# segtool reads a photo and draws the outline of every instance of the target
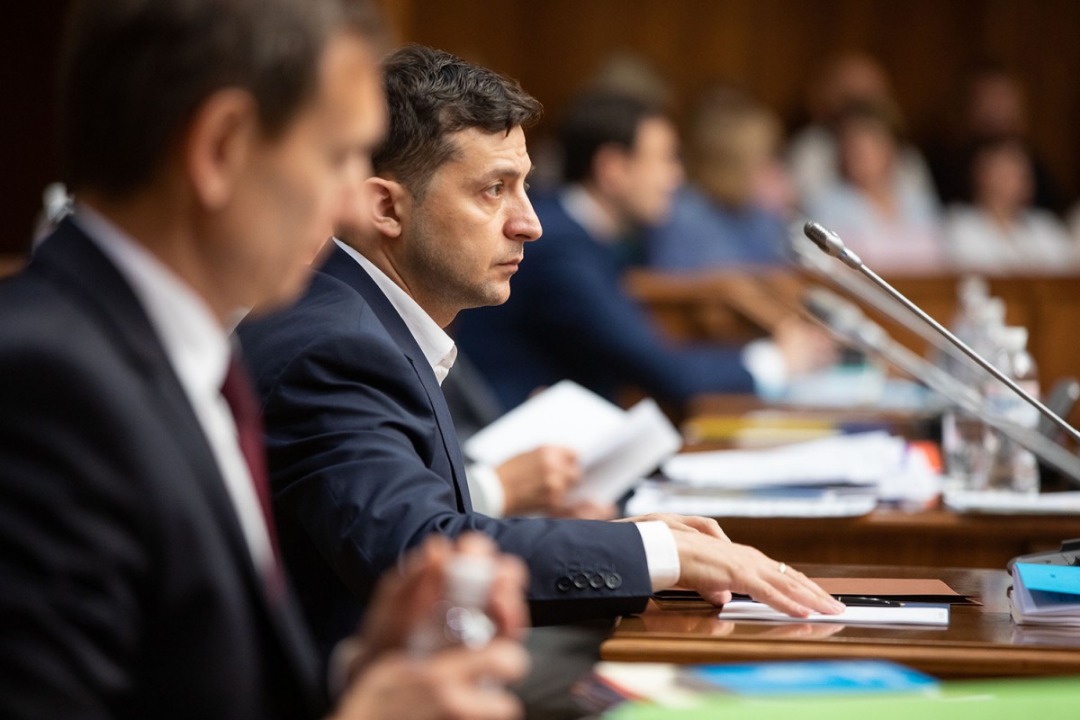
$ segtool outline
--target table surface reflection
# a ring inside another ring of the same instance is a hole
[[[798,568],[812,577],[940,578],[956,591],[981,603],[977,605],[953,605],[948,627],[841,625],[829,623],[775,623],[722,621],[713,608],[663,609],[652,603],[642,615],[624,618],[601,647],[601,657],[607,660],[672,662],[754,662],[768,660],[877,658],[896,661],[943,678],[999,677],[1080,674],[1080,629],[1034,629],[1018,627],[1011,621],[1007,592],[1012,580],[1006,572],[997,570],[917,567],[804,564]]]

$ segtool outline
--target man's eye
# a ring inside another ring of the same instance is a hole
[[[487,188],[486,193],[493,197],[500,197],[504,189],[504,183],[498,183]]]

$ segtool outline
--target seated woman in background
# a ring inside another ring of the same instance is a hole
[[[779,122],[771,111],[733,89],[718,89],[707,95],[696,110],[687,134],[686,165],[691,183],[681,188],[675,197],[670,215],[663,223],[649,231],[645,239],[645,249],[649,266],[660,270],[690,270],[721,266],[776,265],[785,263],[786,226],[793,199],[790,186],[777,157],[780,133]]]
[[[952,206],[946,216],[945,237],[950,258],[957,270],[999,275],[1023,273],[1069,272],[1075,269],[1077,257],[1075,248],[1062,221],[1050,212],[1033,206],[1034,185],[1031,156],[1022,141],[1014,137],[1002,137],[982,142],[974,152],[971,167],[972,204],[959,204]]]
[[[848,106],[838,117],[836,131],[839,146],[842,183],[810,198],[805,208],[812,219],[835,231],[871,268],[884,273],[932,273],[945,269],[945,258],[940,238],[939,209],[936,197],[898,179],[897,158],[902,145],[897,114],[886,105],[861,103]]]

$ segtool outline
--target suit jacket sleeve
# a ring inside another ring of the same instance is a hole
[[[712,347],[676,346],[658,332],[650,318],[619,286],[617,278],[609,278],[597,263],[573,257],[574,243],[558,238],[564,245],[535,252],[525,262],[533,264],[518,278],[512,292],[519,293],[525,322],[530,325],[544,347],[557,354],[574,354],[568,365],[587,362],[611,376],[642,387],[650,394],[682,403],[696,394],[708,392],[753,392],[753,379],[741,362],[741,349]],[[570,239],[580,244],[593,242],[583,237]]]
[[[631,524],[541,519],[494,520],[460,505],[430,403],[413,366],[371,317],[364,317],[357,328],[322,334],[295,350],[269,384],[261,378],[276,506],[284,533],[296,525],[355,597],[366,603],[376,577],[432,532],[452,537],[472,529],[492,535],[503,551],[522,556],[531,571],[529,594],[534,622],[566,621],[640,611],[651,590],[640,534]]]

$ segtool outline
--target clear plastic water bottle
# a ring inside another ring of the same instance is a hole
[[[447,647],[460,646],[479,648],[489,643],[496,633],[496,626],[485,610],[495,573],[495,559],[489,555],[458,553],[450,560],[447,567],[443,600],[437,603],[427,621],[421,624],[412,635],[409,642],[409,652],[417,656],[425,657]]]
[[[942,422],[942,445],[947,473],[944,483],[946,491],[963,490],[982,490],[988,487],[993,458],[998,449],[999,438],[981,418],[960,408],[955,408],[945,413]],[[955,329],[958,336],[975,351],[993,362],[999,353],[998,342],[1004,324],[1005,304],[1000,298],[985,296],[985,286],[977,286],[961,296],[961,310],[957,317]],[[985,388],[986,372],[968,362],[956,359],[951,365],[951,374],[961,383],[969,387]]]
[[[966,276],[959,282],[957,309],[950,325],[951,330],[962,341],[970,346],[977,342],[980,321],[986,314],[985,308],[991,299],[987,282],[984,278],[977,276]],[[938,365],[955,377],[962,381],[971,375],[970,368],[967,362],[960,359],[953,354],[940,351]]]
[[[992,445],[993,451],[987,483],[987,488],[1022,493],[1038,493],[1040,484],[1038,465],[1033,453],[1014,441],[994,431],[995,441]],[[1028,331],[1021,327],[1005,327],[1000,329],[997,340],[999,348],[995,363],[997,367],[1030,394],[1038,398],[1040,390],[1035,362],[1027,350]],[[1036,409],[999,381],[990,379],[985,392],[988,405],[995,414],[1021,427],[1034,429],[1038,423],[1039,415]]]

